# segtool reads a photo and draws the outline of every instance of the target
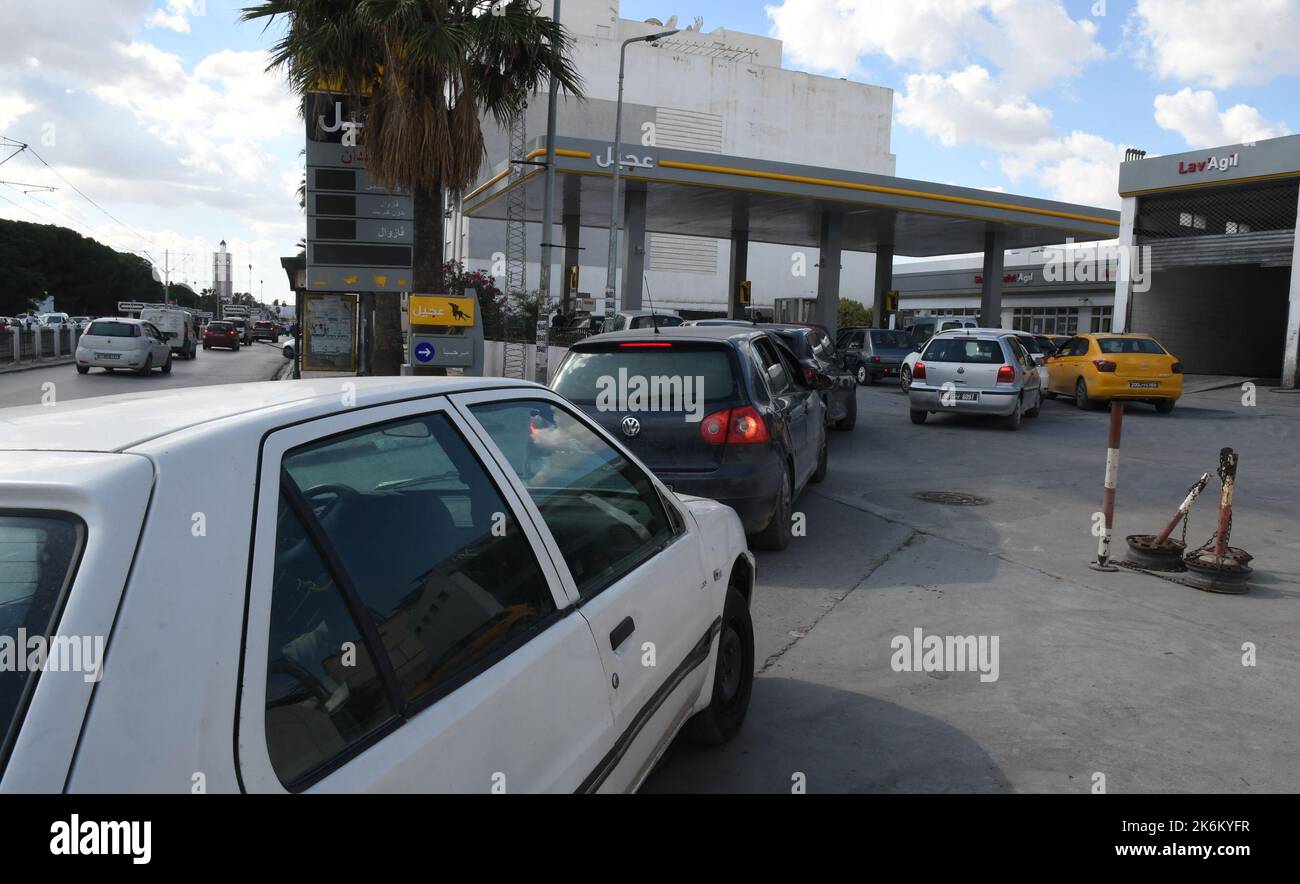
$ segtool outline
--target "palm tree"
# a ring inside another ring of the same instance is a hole
[[[553,76],[563,90],[581,97],[581,84],[570,54],[571,39],[558,23],[540,15],[532,0],[268,0],[242,11],[242,20],[286,18],[288,28],[273,48],[269,70],[284,70],[293,88],[304,97],[321,83],[333,83],[355,103],[365,101],[366,117],[362,133],[369,177],[387,188],[408,190],[414,196],[415,232],[412,279],[413,291],[442,290],[444,193],[462,192],[474,181],[485,155],[481,121],[489,113],[504,128],[523,114],[528,97]],[[396,297],[376,297],[373,371],[377,374],[398,374],[401,359],[400,308]]]

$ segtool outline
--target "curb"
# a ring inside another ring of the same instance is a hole
[[[51,367],[61,365],[73,364],[75,360],[71,355],[65,358],[46,360],[33,363],[22,363],[15,365],[11,365],[0,369],[0,374],[16,373],[24,371]]]

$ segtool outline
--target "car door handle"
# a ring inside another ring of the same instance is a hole
[[[632,616],[627,616],[611,631],[610,636],[611,649],[616,651],[635,630],[635,626]]]

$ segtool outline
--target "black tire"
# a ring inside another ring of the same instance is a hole
[[[138,374],[142,376],[147,376],[151,375],[153,369],[152,354],[148,354],[146,361],[142,367],[138,370]]]
[[[819,454],[818,465],[809,480],[810,484],[820,484],[826,477],[828,466],[828,441],[823,433],[823,442]]]
[[[1015,408],[1011,414],[1003,418],[1003,425],[1006,429],[1014,431],[1019,429],[1021,424],[1024,412],[1023,405],[1023,400],[1018,396],[1015,400]]]
[[[172,369],[172,364],[173,360],[171,354],[169,353],[165,363],[160,370],[165,374],[170,374]]]
[[[1176,400],[1170,399],[1165,399],[1163,400],[1157,400],[1154,404],[1158,413],[1163,414],[1169,414],[1174,411]]]
[[[755,652],[751,614],[747,602],[737,589],[729,586],[724,608],[710,705],[690,719],[684,730],[689,739],[707,745],[721,745],[729,741],[739,730],[745,719],[752,691],[755,666]]]
[[[855,377],[858,384],[863,386],[870,385],[873,381],[871,373],[864,363],[859,363],[855,370]]]
[[[1036,397],[1034,407],[1025,411],[1023,416],[1030,418],[1035,418],[1039,416],[1042,405],[1042,393],[1040,389]]]
[[[791,537],[791,522],[793,498],[793,478],[788,467],[783,471],[783,487],[778,493],[775,510],[771,521],[768,526],[752,538],[752,545],[758,549],[768,551],[778,551],[786,548]]]
[[[1095,403],[1088,395],[1086,382],[1081,377],[1076,381],[1075,394],[1075,403],[1077,407],[1083,410],[1089,410],[1093,408]]]
[[[240,348],[240,345],[237,341],[232,348],[233,352],[238,352]]]
[[[77,373],[83,375],[88,374],[89,370],[89,366],[77,365],[76,367]]]
[[[910,412],[910,418],[913,424],[921,425],[925,423],[929,413],[925,410],[912,409]]]
[[[856,391],[854,391],[854,395],[850,397],[846,415],[834,423],[834,429],[841,431],[849,431],[855,428],[857,415],[857,408]]]
[[[900,372],[900,385],[903,392],[905,393],[909,392],[912,382],[912,374],[910,366],[904,365]]]

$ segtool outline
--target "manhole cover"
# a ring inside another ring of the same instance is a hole
[[[946,505],[967,506],[974,506],[985,505],[989,503],[988,499],[965,493],[949,491],[922,491],[912,495],[919,500]]]

